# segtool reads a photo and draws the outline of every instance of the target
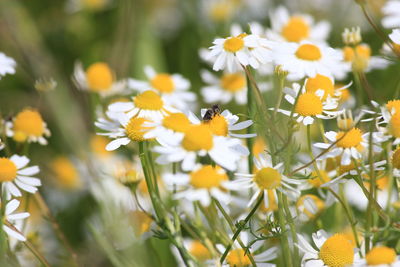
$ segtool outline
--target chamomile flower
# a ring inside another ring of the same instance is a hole
[[[177,188],[177,192],[173,194],[175,199],[185,199],[192,202],[199,201],[204,206],[209,206],[213,197],[222,203],[227,204],[231,201],[231,196],[226,192],[228,188],[224,188],[224,182],[229,181],[228,176],[224,169],[218,166],[204,165],[197,165],[190,173],[186,174],[182,173],[174,174],[164,174],[164,182],[171,187],[171,189]]]
[[[7,74],[14,74],[15,72],[16,63],[14,59],[5,55],[4,53],[0,52],[0,80],[1,78],[1,77],[6,75]]]
[[[372,56],[371,48],[367,44],[363,43],[354,47],[350,46],[346,46],[342,49],[344,62],[349,65],[347,66],[357,71],[363,71],[367,72],[374,69],[381,69],[385,68],[389,65],[389,61],[381,57],[377,56]]]
[[[187,171],[191,170],[194,168],[197,156],[203,157],[209,155],[214,162],[223,167],[231,171],[235,170],[240,157],[248,154],[248,150],[246,150],[247,153],[243,154],[243,150],[238,150],[238,148],[241,144],[240,140],[226,137],[213,135],[213,134],[208,125],[202,124],[197,125],[193,125],[184,132],[183,138],[177,138],[170,141],[169,144],[164,144],[161,146],[156,146],[153,150],[161,155],[155,161],[160,164],[165,164],[182,161],[182,170]]]
[[[179,109],[184,110],[190,107],[190,102],[196,101],[196,95],[192,92],[187,91],[190,87],[190,82],[181,75],[179,74],[157,73],[155,71],[152,67],[147,66],[143,69],[147,78],[147,81],[143,81],[134,79],[128,79],[128,85],[130,89],[136,90],[141,93],[148,90],[153,90],[160,94],[167,103],[172,106]]]
[[[96,122],[95,125],[106,132],[97,134],[107,136],[111,138],[115,139],[106,145],[106,151],[111,151],[116,149],[123,145],[127,145],[132,141],[136,142],[140,142],[149,139],[144,137],[147,130],[152,128],[144,125],[145,122],[152,122],[144,117],[134,116],[130,116],[127,114],[121,112],[119,113],[110,113],[115,120],[107,122],[107,120],[103,119]]]
[[[45,121],[43,119],[39,112],[35,109],[30,108],[26,108],[20,112],[13,118],[12,122],[6,122],[6,133],[8,137],[12,137],[16,142],[37,142],[42,145],[46,145],[48,141],[44,138],[50,136],[50,132]]]
[[[311,245],[310,245],[302,235],[298,235],[298,243],[297,245],[304,254],[302,261],[302,266],[309,267],[338,266],[351,266],[355,263],[359,262],[359,257],[350,239],[344,234],[337,233],[329,237],[325,231],[320,230],[312,235],[313,242],[317,248],[317,250]]]
[[[9,158],[5,157],[0,158],[0,182],[2,182],[2,189],[7,195],[7,199],[11,199],[11,196],[20,197],[22,196],[20,189],[33,194],[38,190],[37,187],[41,185],[40,179],[30,176],[38,174],[40,170],[38,166],[34,166],[26,167],[30,161],[27,157],[23,156],[14,155]]]
[[[388,0],[382,9],[384,16],[382,20],[382,25],[386,28],[393,28],[400,27],[400,1],[396,0]]]
[[[102,62],[98,62],[94,63],[87,68],[86,71],[83,68],[82,63],[78,62],[75,65],[74,73],[72,78],[78,88],[82,90],[97,93],[104,97],[119,94],[123,94],[127,86],[125,80],[118,81],[115,79],[115,75],[107,63]]]
[[[386,106],[381,107],[381,114],[377,113],[377,124],[378,130],[386,136],[394,138],[393,145],[397,145],[400,144],[400,110],[397,106],[400,101],[398,100],[392,100],[387,102]],[[375,114],[377,112],[371,111],[367,113]]]
[[[78,171],[74,164],[68,157],[62,156],[58,156],[51,161],[50,167],[54,176],[57,185],[62,188],[69,190],[74,190],[79,188],[83,185]]]
[[[400,29],[394,29],[390,35],[389,33],[389,37],[395,44],[400,45]]]
[[[177,112],[179,111],[168,104],[167,104],[163,97],[156,92],[152,90],[147,90],[133,97],[132,101],[128,102],[117,102],[109,105],[108,110],[109,112],[120,113],[126,113],[130,117],[134,117],[141,118],[153,121],[159,121],[165,116],[170,113]]]
[[[264,194],[264,202],[265,208],[269,206],[268,190],[272,190],[276,199],[277,199],[276,192],[277,190],[289,196],[290,199],[295,199],[300,193],[296,186],[302,184],[302,181],[289,178],[282,174],[283,168],[283,162],[273,166],[269,156],[261,153],[258,158],[254,157],[254,162],[257,169],[254,174],[246,174],[236,173],[235,176],[239,178],[225,185],[232,190],[242,190],[248,188],[253,188],[253,195],[248,204],[249,207],[254,203],[260,194]]]
[[[303,14],[295,14],[291,16],[286,8],[282,6],[278,6],[270,15],[271,21],[271,29],[267,31],[267,38],[276,41],[296,42],[297,43],[302,41],[307,40],[318,42],[325,42],[329,35],[330,29],[330,24],[325,21],[315,23],[313,18],[309,15]]]
[[[302,88],[299,84],[295,83],[292,85],[294,89],[285,88],[285,98],[290,104],[295,105],[293,115],[297,122],[307,125],[313,124],[316,118],[325,119],[330,119],[334,118],[339,115],[343,111],[337,111],[338,103],[337,99],[330,97],[328,92],[321,89],[319,89],[314,92],[309,88],[306,86]],[[277,110],[286,116],[291,116],[291,111],[280,109]],[[297,102],[295,100],[298,95]]]
[[[5,221],[9,223],[14,227],[18,230],[17,231],[3,223],[3,229],[8,235],[9,236],[15,238],[20,241],[26,241],[26,238],[22,235],[20,231],[21,231],[14,223],[18,222],[16,221],[20,221],[30,216],[31,215],[27,212],[18,213],[14,213],[18,208],[20,204],[20,201],[14,199],[8,202],[7,203],[5,209]]]
[[[382,133],[378,132],[368,133],[364,133],[358,128],[354,127],[346,132],[342,131],[339,132],[331,131],[325,133],[325,136],[330,143],[318,143],[314,144],[314,146],[322,149],[326,149],[331,146],[331,143],[336,143],[330,151],[326,153],[326,157],[334,157],[341,156],[341,165],[349,165],[352,159],[358,160],[362,158],[362,152],[367,151],[369,144],[369,135],[372,134],[372,148],[374,152],[381,152],[382,148],[377,144],[385,140]]]
[[[329,77],[333,76],[336,78],[343,78],[350,69],[349,66],[342,62],[343,57],[341,53],[332,48],[322,44],[310,43],[312,42],[304,41],[300,43],[281,43],[273,48],[274,61],[276,65],[281,65],[282,69],[289,72],[288,79],[293,80],[297,80],[306,77],[315,77],[318,73]]]
[[[215,71],[222,70],[226,70],[229,72],[235,72],[242,69],[242,66],[250,66],[256,69],[260,67],[261,64],[265,64],[271,61],[271,49],[273,45],[272,43],[263,38],[253,34],[242,33],[242,34],[225,38],[217,38],[213,43],[214,45],[210,47],[211,50],[209,54],[208,53],[209,58],[214,58],[213,68]]]
[[[360,260],[360,262],[352,266],[356,267],[399,267],[400,265],[400,256],[396,254],[396,250],[392,248],[385,246],[375,246],[366,254],[364,259]]]

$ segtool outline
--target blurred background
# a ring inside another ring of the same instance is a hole
[[[47,146],[32,144],[29,153],[33,163],[41,167],[40,177],[43,182],[42,193],[65,235],[83,266],[176,266],[168,241],[153,237],[126,243],[127,236],[118,236],[118,230],[124,226],[123,217],[115,207],[105,208],[93,193],[84,188],[92,177],[88,167],[97,168],[91,162],[92,152],[101,153],[104,141],[92,139],[95,133],[94,120],[98,100],[95,95],[79,90],[71,79],[75,63],[79,61],[85,66],[101,61],[108,63],[118,79],[133,77],[139,79],[144,78],[143,67],[150,64],[158,71],[181,74],[192,82],[191,90],[198,94],[200,107],[204,107],[199,91],[203,84],[200,77],[200,69],[209,68],[199,57],[199,49],[209,47],[215,38],[228,36],[232,23],[238,23],[245,27],[249,22],[256,21],[266,27],[270,25],[268,13],[275,7],[283,4],[293,13],[308,13],[318,20],[323,19],[331,22],[332,30],[329,41],[332,47],[342,47],[341,33],[345,27],[361,26],[364,42],[368,43],[376,55],[383,43],[368,25],[355,1],[345,0],[302,0],[296,1],[238,0],[18,0],[1,0],[0,5],[0,51],[18,61],[16,74],[3,77],[0,84],[0,114],[6,120],[28,106],[39,110],[52,133]],[[49,236],[49,238],[37,238],[30,236],[30,240],[41,248],[52,263],[58,266],[71,266],[68,253],[52,233],[48,233],[39,226],[50,222],[42,218],[35,218],[35,207],[31,207],[31,221],[35,220],[41,236]],[[376,90],[375,94],[380,102],[391,98],[396,80],[396,66],[391,66],[385,71],[374,71],[368,74],[369,81]],[[385,0],[368,1],[377,20],[381,16],[380,9]],[[100,216],[103,220],[101,226],[96,224]],[[113,99],[108,99],[101,104],[107,105]],[[118,248],[116,252],[112,252],[112,247]]]

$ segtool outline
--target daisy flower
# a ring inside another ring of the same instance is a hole
[[[182,173],[174,174],[164,174],[164,182],[172,189],[177,188],[177,192],[173,194],[174,199],[185,199],[192,202],[199,201],[204,206],[210,206],[213,197],[222,203],[227,204],[231,201],[231,196],[226,192],[228,188],[224,188],[224,182],[229,181],[227,173],[220,166],[202,165],[197,165],[190,173],[186,174]]]
[[[320,230],[312,235],[313,242],[317,249],[307,242],[305,238],[301,235],[298,235],[298,248],[305,253],[302,259],[302,266],[309,267],[339,266],[351,266],[359,261],[359,257],[350,239],[344,234],[337,233],[329,237],[325,231]]]
[[[399,267],[400,265],[400,256],[396,254],[396,253],[395,249],[384,246],[375,246],[366,254],[364,259],[360,260],[360,262],[356,264],[352,265],[355,267],[390,267]]]
[[[254,174],[246,174],[236,173],[235,176],[239,178],[225,185],[232,190],[241,191],[247,188],[253,188],[253,195],[248,204],[249,207],[254,203],[260,194],[264,194],[264,203],[265,207],[269,207],[269,200],[268,191],[272,189],[275,199],[277,199],[276,192],[277,190],[284,194],[288,195],[290,199],[294,199],[298,197],[300,193],[298,189],[293,186],[301,185],[302,181],[289,178],[282,174],[283,168],[283,162],[273,166],[269,156],[261,153],[258,158],[254,157],[255,168],[257,169]]]
[[[330,97],[328,93],[323,90],[319,89],[314,92],[311,90],[306,90],[307,86],[302,88],[299,84],[295,83],[292,85],[294,89],[285,88],[285,98],[290,104],[295,105],[294,108],[293,118],[295,118],[298,123],[303,123],[304,125],[308,125],[313,124],[316,118],[325,119],[330,119],[334,118],[339,115],[343,111],[337,111],[338,103],[337,99]],[[279,112],[290,117],[292,112],[287,110],[278,109]],[[296,103],[296,98],[298,95],[297,101]]]
[[[244,151],[238,147],[243,148],[239,139],[228,138],[221,136],[217,136],[212,133],[209,126],[204,124],[190,126],[184,133],[183,138],[178,138],[171,140],[169,144],[164,144],[161,146],[156,146],[153,150],[161,155],[155,161],[160,164],[165,164],[182,161],[182,170],[187,171],[191,170],[194,168],[197,156],[203,157],[209,155],[214,162],[223,167],[231,171],[235,170],[240,157],[248,155],[248,150]]]
[[[37,142],[42,145],[46,145],[48,141],[44,138],[50,136],[50,132],[47,126],[39,112],[35,109],[30,108],[26,108],[20,112],[13,118],[12,122],[6,122],[6,135],[13,138],[17,142]]]
[[[390,61],[378,56],[372,56],[371,49],[368,44],[363,43],[353,47],[349,46],[345,46],[342,50],[344,62],[348,65],[348,68],[352,68],[358,71],[364,71],[368,72],[374,69],[384,69],[389,65]]]
[[[395,44],[400,45],[400,29],[394,29],[391,34],[389,34],[390,39],[395,43]]]
[[[388,0],[382,9],[384,16],[382,20],[382,25],[386,28],[391,28],[400,27],[400,1],[396,0]]]
[[[349,165],[352,159],[358,160],[362,158],[362,152],[368,150],[369,142],[369,136],[371,133],[364,133],[358,128],[354,127],[346,132],[342,131],[339,132],[331,131],[325,133],[325,137],[331,142],[329,144],[325,143],[318,143],[314,144],[314,146],[322,149],[326,149],[331,146],[331,143],[337,142],[329,152],[324,155],[327,157],[334,157],[341,156],[341,165]],[[382,148],[377,144],[384,141],[385,141],[383,134],[378,132],[373,132],[372,137],[373,151],[378,153],[382,151]]]
[[[97,134],[107,136],[110,138],[115,139],[106,145],[106,151],[111,151],[116,149],[123,145],[127,145],[132,141],[136,142],[140,142],[149,139],[144,137],[147,130],[152,128],[144,125],[145,122],[152,122],[144,117],[132,116],[121,112],[119,113],[114,113],[110,112],[107,114],[111,115],[114,120],[113,121],[109,121],[102,119],[96,122],[95,125],[106,132]],[[121,104],[125,103],[120,102]]]
[[[1,78],[1,77],[6,75],[7,74],[14,74],[15,72],[16,63],[14,59],[5,55],[4,53],[0,52],[0,80]]]
[[[142,118],[153,121],[159,121],[165,116],[170,113],[178,112],[179,111],[167,104],[163,97],[156,92],[152,90],[147,90],[133,97],[132,101],[128,102],[118,102],[108,105],[108,112],[121,113],[126,113],[130,117],[135,117]]]
[[[329,35],[330,29],[330,24],[324,20],[315,24],[313,17],[309,15],[305,14],[295,14],[291,16],[286,8],[282,6],[278,6],[270,15],[271,23],[271,29],[266,31],[267,38],[276,41],[296,42],[297,43],[302,41],[307,40],[318,42],[325,42]]]
[[[376,121],[377,119],[377,126],[379,131],[389,138],[391,137],[394,138],[393,145],[397,145],[400,144],[400,105],[400,100],[392,100],[387,102],[387,104],[380,108],[382,113],[377,113],[374,111],[365,111],[368,113],[373,114],[377,114]]]
[[[229,72],[235,72],[242,69],[242,66],[250,66],[256,69],[260,67],[261,64],[265,64],[271,61],[271,51],[272,43],[263,38],[253,34],[242,33],[242,34],[226,38],[219,38],[213,41],[214,45],[210,47],[211,50],[208,56],[215,59],[213,66],[214,71],[225,70],[225,69]]]
[[[350,71],[349,66],[342,62],[343,57],[340,52],[332,48],[322,44],[317,44],[306,41],[299,43],[281,43],[273,48],[274,61],[276,65],[281,65],[282,69],[289,72],[288,79],[293,80],[298,80],[307,77],[315,77],[318,73],[329,77],[333,76],[337,78],[343,78],[348,71]]]
[[[38,174],[40,170],[38,166],[33,166],[27,167],[30,160],[24,156],[13,155],[9,158],[5,157],[0,158],[0,182],[2,182],[2,190],[6,192],[8,200],[11,196],[20,197],[22,196],[20,189],[27,192],[34,194],[38,190],[37,187],[41,185],[40,179],[30,176]]]
[[[21,233],[19,227],[13,224],[17,221],[20,221],[30,216],[31,215],[27,212],[18,213],[14,213],[18,208],[20,204],[20,201],[13,199],[6,204],[5,211],[5,221],[13,225],[18,231],[15,230],[3,223],[3,230],[11,237],[15,238],[20,241],[26,241],[26,239]]]
[[[166,102],[172,106],[182,110],[184,110],[190,107],[190,102],[196,101],[196,95],[192,92],[188,91],[190,87],[190,82],[181,75],[179,74],[157,73],[155,71],[151,66],[147,66],[143,69],[147,78],[147,81],[143,81],[134,79],[128,79],[128,87],[141,93],[148,90],[153,90],[160,94]]]
[[[72,78],[77,87],[82,90],[97,93],[104,97],[110,96],[123,93],[127,86],[125,80],[116,81],[115,75],[107,63],[102,62],[98,62],[94,63],[87,68],[86,71],[84,70],[81,62],[75,63],[74,73]]]

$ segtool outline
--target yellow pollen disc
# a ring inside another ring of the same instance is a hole
[[[302,116],[313,116],[322,114],[323,110],[323,105],[321,99],[313,93],[312,93],[307,92],[300,95],[296,104],[295,111],[297,113],[301,115]]]
[[[399,169],[400,169],[400,147],[398,148],[394,151],[394,152],[392,156],[392,161],[394,168]]]
[[[352,129],[348,131],[346,135],[345,136],[345,132],[338,132],[336,136],[336,140],[339,140],[336,144],[338,147],[346,148],[350,148],[355,147],[358,149],[361,145],[362,137],[362,133],[360,129],[356,128],[352,128]],[[338,139],[342,138],[341,140]]]
[[[274,189],[281,185],[282,176],[281,175],[278,171],[270,167],[266,167],[257,171],[254,177],[254,181],[260,189],[264,190],[269,189]]]
[[[156,92],[149,90],[148,90],[134,97],[133,101],[136,107],[140,109],[149,110],[162,110],[164,104],[162,99],[161,98]]]
[[[342,174],[350,171],[355,169],[355,165],[354,162],[352,162],[348,165],[340,165],[339,168],[339,174]],[[340,158],[338,161],[340,162]]]
[[[283,27],[282,32],[282,34],[288,42],[299,42],[309,37],[309,34],[310,30],[309,26],[306,22],[302,17],[292,16],[294,17],[291,17],[287,24]]]
[[[189,128],[191,124],[189,120],[185,114],[181,113],[171,113],[163,119],[162,123],[164,127],[172,130],[176,132],[182,132],[182,133],[189,129]]]
[[[90,146],[92,151],[99,156],[107,156],[111,154],[112,154],[112,152],[105,149],[106,146],[109,142],[108,138],[107,138],[103,136],[96,135],[92,137],[90,141]]]
[[[386,106],[389,111],[395,110],[393,111],[397,112],[400,111],[400,100],[391,100],[387,102]]]
[[[324,263],[326,265],[330,267],[343,267],[352,264],[354,259],[354,248],[349,239],[343,234],[335,234],[326,240],[324,244],[320,248],[319,256]]]
[[[253,144],[252,151],[254,156],[258,157],[258,155],[265,152],[267,147],[266,146],[265,142],[264,142],[263,138],[257,137],[254,143]]]
[[[393,114],[392,116],[389,123],[389,128],[390,132],[394,137],[399,138],[400,136],[400,112],[395,112],[394,116]]]
[[[344,60],[348,62],[352,62],[354,60],[355,56],[355,52],[353,48],[348,46],[345,46],[343,49],[343,54]]]
[[[11,181],[15,179],[17,175],[17,168],[13,161],[10,160],[10,159],[3,157],[1,158],[0,159],[0,182],[7,182]]]
[[[302,44],[297,50],[295,54],[300,59],[311,61],[316,61],[320,59],[321,59],[322,55],[320,50],[317,46],[310,44]]]
[[[150,82],[152,87],[162,93],[170,93],[174,91],[175,87],[173,79],[172,79],[171,75],[163,73],[159,73],[161,74],[157,74]]]
[[[13,129],[15,133],[24,135],[29,136],[39,137],[43,135],[45,130],[44,123],[44,122],[39,112],[33,109],[24,109],[24,110],[18,113],[15,118],[14,121]]]
[[[125,127],[125,131],[127,136],[133,141],[142,141],[147,140],[142,136],[151,128],[147,127],[143,127],[143,123],[148,122],[150,122],[149,121],[143,118],[137,117],[132,117],[128,123]]]
[[[323,210],[325,206],[323,201],[321,199],[314,195],[310,194],[307,194],[300,197],[296,204],[297,207],[302,207],[304,208],[300,211],[306,214],[305,215],[311,219],[315,217],[318,214],[315,214],[311,211],[306,208],[304,204],[304,201],[307,199],[311,199],[317,208],[317,212],[319,212]]]
[[[195,258],[201,262],[203,262],[209,259],[211,259],[211,254],[207,248],[199,241],[196,240],[191,243],[189,249],[188,249],[190,254],[194,256]]]
[[[263,212],[273,212],[278,210],[278,206],[276,198],[274,193],[273,190],[267,190],[268,204],[268,206],[265,206],[265,202],[262,202],[261,206],[260,207],[260,211]]]
[[[51,163],[51,168],[54,173],[56,178],[59,185],[66,188],[71,189],[79,187],[81,183],[79,177],[78,172],[73,163],[66,157],[61,156],[54,159]]]
[[[234,9],[235,9],[231,4],[226,2],[227,1],[221,1],[214,3],[212,7],[210,9],[210,16],[214,21],[219,22],[226,20],[231,16]]]
[[[312,172],[311,176],[315,177],[307,180],[313,187],[318,188],[322,185],[330,181],[330,179],[326,171],[322,170],[319,170],[320,177],[319,175],[318,177],[318,173],[315,171]]]
[[[214,187],[219,187],[222,181],[228,181],[228,177],[224,171],[219,167],[218,166],[214,167],[210,165],[205,165],[207,166],[204,166],[198,170],[194,171],[190,174],[190,182],[193,187],[197,188],[201,188],[210,189]]]
[[[209,126],[202,124],[200,125],[195,125],[190,127],[185,133],[182,143],[183,148],[187,150],[188,151],[211,150],[213,147],[213,137],[211,132],[209,128]]]
[[[305,87],[307,92],[314,93],[318,90],[323,90],[324,92],[323,100],[324,100],[329,96],[333,96],[334,94],[334,84],[330,78],[326,76],[318,74],[315,77],[307,79]]]
[[[220,136],[227,136],[228,134],[228,124],[224,116],[220,115],[216,115],[210,120],[203,123],[208,126],[209,126],[210,130],[211,130],[212,134]]]
[[[223,45],[224,49],[225,50],[229,52],[234,53],[240,50],[244,47],[244,40],[240,37],[231,37],[225,40]]]
[[[145,212],[136,210],[138,211],[134,211],[130,214],[132,219],[136,235],[138,236],[144,234],[142,233],[149,232],[152,221],[151,217],[148,216]]]
[[[245,256],[245,251],[242,249],[234,249],[229,252],[226,258],[226,260],[230,267],[242,267],[247,266],[251,264],[251,262],[247,254]]]
[[[240,91],[244,89],[246,85],[246,79],[244,75],[240,73],[234,73],[230,74],[225,74],[221,77],[220,84],[221,88],[222,88],[227,91],[232,93]]]
[[[366,255],[366,261],[368,265],[382,265],[394,263],[396,259],[396,253],[394,249],[387,247],[384,246],[380,247],[375,247],[370,250]]]
[[[351,95],[350,91],[346,88],[341,90],[340,91],[340,102],[342,103],[350,99]],[[340,84],[338,88],[342,87],[343,85]]]
[[[86,77],[89,89],[96,92],[103,91],[105,91],[111,88],[114,80],[113,74],[108,64],[102,62],[98,62],[91,65],[86,71]]]

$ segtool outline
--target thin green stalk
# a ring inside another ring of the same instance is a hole
[[[277,74],[278,78],[279,85],[278,89],[279,91],[278,95],[278,99],[276,103],[273,115],[274,120],[275,119],[277,112],[280,107],[282,101],[283,95],[283,90],[285,82],[285,79],[286,75]]]
[[[250,80],[248,76],[246,74],[247,84],[247,113],[249,117],[249,118],[253,119],[254,115],[254,106],[253,108],[254,102],[254,98],[252,92],[253,92]],[[247,146],[249,150],[248,163],[248,169],[249,173],[252,173],[254,168],[253,161],[253,139],[251,138],[247,138],[246,141]],[[254,126],[252,125],[246,129],[248,134],[252,133],[254,128]]]
[[[296,244],[298,243],[297,231],[296,230],[295,224],[290,212],[288,200],[287,196],[283,194],[282,197],[283,201],[283,205],[286,215],[287,221],[289,225],[292,237],[293,243]],[[293,261],[295,265],[299,263],[299,249],[297,246],[293,246]]]
[[[255,213],[261,204],[264,198],[264,194],[261,192],[256,203],[253,208],[243,221],[241,221],[239,226],[235,233],[234,234],[229,245],[227,247],[225,251],[221,257],[220,262],[222,265],[225,260],[235,241],[238,237],[241,232],[247,224],[251,218]]]
[[[289,244],[286,227],[286,222],[284,214],[283,202],[282,193],[279,191],[277,191],[278,201],[278,220],[281,230],[281,245],[284,258],[285,266],[290,267],[294,266],[293,265],[291,254],[291,250]]]

